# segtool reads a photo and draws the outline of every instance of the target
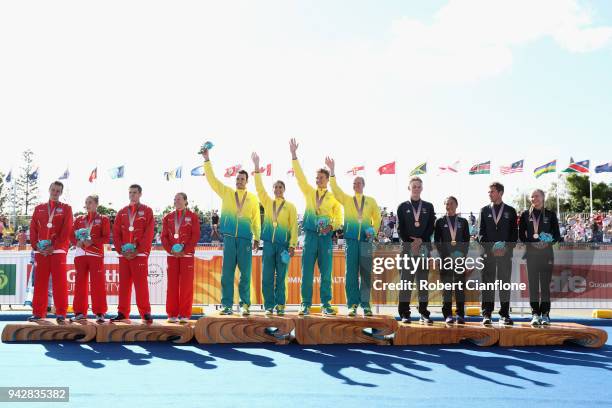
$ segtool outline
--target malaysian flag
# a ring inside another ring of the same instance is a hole
[[[524,160],[520,160],[511,164],[510,166],[500,166],[500,173],[503,175],[516,173],[521,172],[523,172],[524,164]]]

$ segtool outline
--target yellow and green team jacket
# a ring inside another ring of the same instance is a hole
[[[204,164],[205,175],[212,189],[218,194],[222,201],[221,215],[219,225],[219,229],[222,234],[240,238],[259,240],[261,227],[259,201],[255,195],[244,190],[236,190],[225,185],[216,178],[210,161],[206,161]],[[245,193],[247,195],[241,213],[239,215],[235,195],[236,191],[238,194],[238,199],[241,203]]]
[[[377,234],[381,221],[381,217],[379,208],[374,198],[365,196],[364,205],[362,216],[362,222],[359,223],[358,211],[353,198],[355,197],[359,206],[361,205],[363,195],[357,194],[354,196],[350,196],[344,193],[337,183],[336,177],[332,176],[330,180],[331,188],[336,199],[341,203],[344,208],[344,239],[366,240],[366,231],[369,227],[373,227]]]
[[[328,217],[334,230],[339,229],[342,225],[343,218],[341,206],[334,196],[332,192],[328,190],[313,187],[308,183],[298,160],[292,160],[292,166],[300,188],[304,195],[306,202],[306,207],[303,222],[303,230],[310,231],[318,232],[318,217],[324,216]],[[316,213],[316,192],[320,197],[327,192],[319,209],[319,214]]]
[[[258,197],[264,208],[264,220],[261,237],[263,241],[271,242],[279,244],[288,244],[289,247],[296,247],[298,236],[297,213],[296,208],[293,204],[285,200],[284,204],[278,215],[276,228],[274,227],[273,219],[274,201],[276,205],[277,212],[280,207],[283,200],[278,198],[271,198],[266,191],[262,181],[261,173],[255,173],[255,180]]]

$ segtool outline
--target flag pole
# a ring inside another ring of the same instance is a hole
[[[590,172],[588,176],[589,182],[589,186],[590,204],[590,216],[592,219],[593,213],[593,208],[592,189],[592,183],[590,175]]]
[[[398,199],[399,201],[398,186],[397,165],[397,159],[398,158],[394,157],[394,205],[395,205],[399,206]]]
[[[16,179],[11,175],[13,187],[13,198],[12,202],[13,206],[13,229],[16,230],[17,224],[17,219],[16,190]]]
[[[561,177],[561,174],[558,175],[558,180],[556,184],[556,197],[557,215],[558,220],[560,217],[560,208],[559,189],[559,185]]]

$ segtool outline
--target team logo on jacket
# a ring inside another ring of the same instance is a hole
[[[185,220],[186,224],[187,223],[191,222],[191,217],[186,217]]]
[[[138,212],[139,217],[140,216],[144,216],[144,212],[145,211],[141,210],[139,211]]]
[[[509,213],[508,212],[504,212],[504,218],[508,219],[509,217]]]
[[[56,211],[59,215],[59,213],[63,213],[63,208],[60,207],[56,209]]]
[[[99,219],[95,219],[94,222],[94,224],[100,224],[101,222],[101,220]]]

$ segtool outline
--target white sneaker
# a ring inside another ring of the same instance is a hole
[[[181,317],[179,320],[179,323],[182,324],[187,324],[189,322],[189,318],[185,317]]]
[[[71,318],[70,319],[71,322],[75,322],[80,321],[87,320],[87,316],[81,313],[79,313],[77,314]]]
[[[178,323],[179,321],[180,320],[176,317],[168,317],[167,322],[170,323]]]

